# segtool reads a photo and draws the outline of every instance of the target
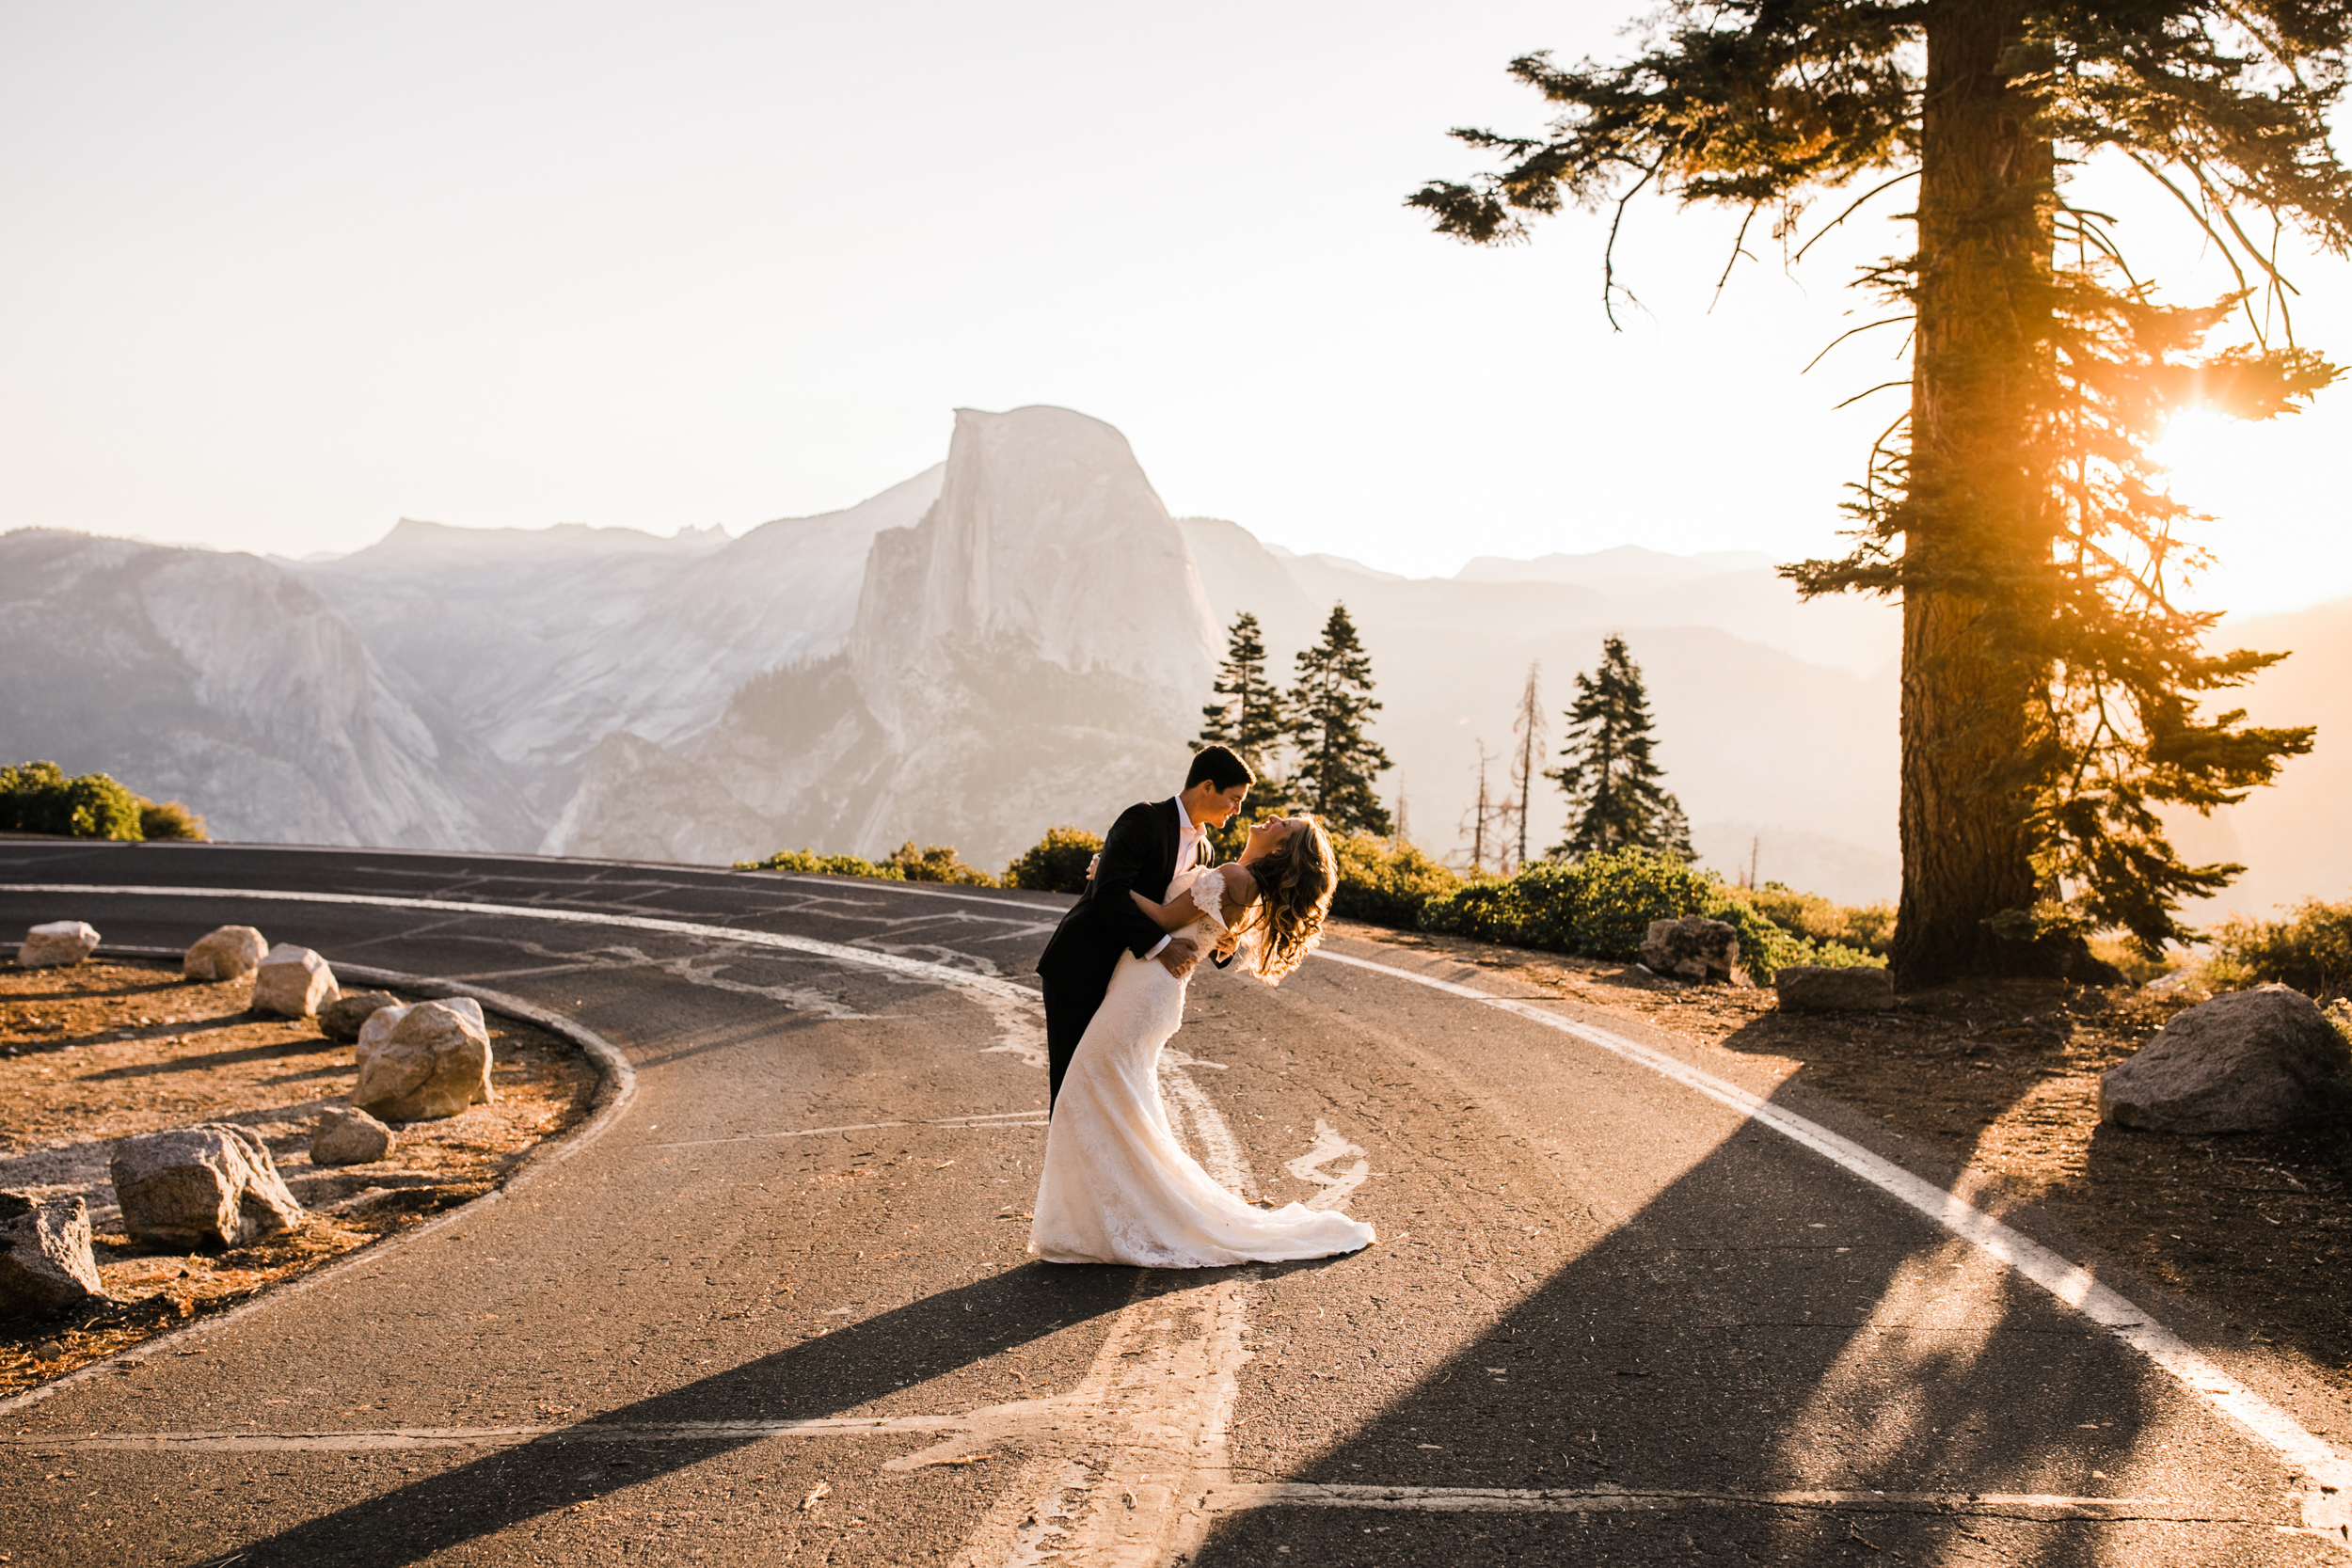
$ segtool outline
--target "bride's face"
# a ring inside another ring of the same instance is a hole
[[[1269,816],[1262,819],[1250,829],[1243,858],[1253,860],[1271,853],[1290,837],[1304,827],[1306,818]]]

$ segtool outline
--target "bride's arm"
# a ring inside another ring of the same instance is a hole
[[[1193,899],[1189,889],[1167,903],[1156,903],[1130,888],[1129,895],[1138,909],[1166,931],[1174,932],[1189,925],[1202,912]]]

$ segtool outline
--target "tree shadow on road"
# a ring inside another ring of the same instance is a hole
[[[1198,1566],[1288,1561],[1327,1565],[1476,1560],[1833,1563],[1977,1560],[1981,1553],[2053,1568],[2116,1560],[2267,1561],[2283,1513],[2275,1489],[2250,1496],[2192,1459],[2183,1430],[2210,1438],[2217,1422],[2194,1411],[2137,1354],[1892,1199],[1751,1122],[1667,1183],[1634,1215],[1538,1281],[1477,1337],[1309,1460],[1265,1475],[1287,1482],[1431,1490],[1392,1508],[1275,1503],[1224,1517],[1194,1561]],[[1970,1497],[2163,1497],[2211,1507],[2228,1525],[2091,1520],[2096,1507],[1988,1507]],[[1627,1497],[1552,1509],[1463,1499],[1479,1487]],[[1327,1354],[1327,1369],[1378,1351],[1370,1342]],[[1897,1493],[1943,1501],[1876,1502]],[[1489,1243],[1465,1235],[1471,1257]]]
[[[1125,1268],[1074,1269],[1031,1264],[919,1300],[670,1391],[612,1410],[531,1443],[508,1448],[257,1541],[231,1555],[239,1568],[334,1563],[340,1568],[395,1568],[491,1535],[532,1518],[595,1500],[768,1439],[754,1435],[631,1444],[627,1473],[579,1473],[580,1444],[602,1439],[609,1429],[692,1422],[810,1419],[838,1416],[897,1392],[918,1360],[927,1378],[938,1376],[1121,1308],[1135,1296],[1138,1273]]]

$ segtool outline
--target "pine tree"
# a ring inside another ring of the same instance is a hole
[[[1375,779],[1391,766],[1385,751],[1365,733],[1368,720],[1383,706],[1375,697],[1371,663],[1343,604],[1335,604],[1319,642],[1297,656],[1295,680],[1289,696],[1292,741],[1299,755],[1292,784],[1302,801],[1334,832],[1360,831],[1386,836],[1392,832],[1389,814],[1375,793]]]
[[[1692,859],[1687,824],[1677,800],[1662,785],[1663,773],[1653,758],[1652,719],[1641,673],[1619,637],[1605,638],[1600,667],[1593,675],[1576,674],[1577,697],[1565,714],[1569,725],[1561,768],[1546,774],[1560,783],[1569,801],[1569,837],[1550,852],[1552,857],[1575,859],[1596,852],[1627,847],[1647,847]]]
[[[1470,867],[1474,876],[1484,871],[1491,845],[1499,871],[1507,852],[1503,849],[1504,823],[1501,820],[1509,808],[1496,800],[1490,788],[1489,767],[1496,758],[1486,752],[1482,738],[1477,741],[1478,760],[1476,767],[1477,786],[1474,802],[1464,826],[1470,836]]]
[[[1909,324],[1909,406],[1875,444],[1852,506],[1853,551],[1783,568],[1805,594],[1849,590],[1900,596],[1904,611],[1899,813],[1904,874],[1892,963],[1905,984],[1965,974],[2065,972],[2083,958],[2082,931],[2122,927],[2148,947],[2182,938],[2180,900],[2217,891],[2242,867],[2184,863],[2167,839],[2157,809],[2233,803],[2311,745],[2310,730],[2249,726],[2242,710],[2200,711],[2206,694],[2238,685],[2283,655],[2207,650],[2218,615],[2184,610],[2175,597],[2201,555],[2174,532],[2191,515],[2169,496],[2145,449],[2169,411],[2198,399],[2250,419],[2292,411],[2339,372],[2293,339],[2276,246],[2249,230],[2291,222],[2333,252],[2352,248],[2352,177],[2328,146],[2328,118],[2346,81],[2352,10],[2340,0],[2145,0],[2130,6],[2035,7],[2014,0],[1668,0],[1635,59],[1565,69],[1537,53],[1509,67],[1557,111],[1538,135],[1455,133],[1504,163],[1474,182],[1433,182],[1411,198],[1445,233],[1478,244],[1518,238],[1525,214],[1626,203],[1644,187],[1744,211],[1766,214],[1795,257],[1809,198],[1867,182],[1825,230],[1908,181],[1916,248],[1863,275],[1892,309],[1859,330]],[[2068,200],[2067,173],[2109,150],[2159,182],[2244,286],[2211,307],[2173,307],[2127,266],[2110,218]],[[2201,345],[2235,312],[2246,340],[2210,352]],[[1601,274],[1604,310],[1617,300],[1613,225]]]
[[[1517,865],[1524,865],[1529,859],[1528,838],[1534,783],[1540,770],[1536,764],[1545,741],[1545,721],[1539,690],[1539,662],[1532,662],[1513,723],[1515,745],[1509,779],[1516,794]]]
[[[1225,744],[1239,753],[1263,779],[1274,773],[1288,729],[1280,693],[1267,675],[1267,656],[1259,622],[1251,612],[1242,611],[1229,629],[1229,648],[1212,689],[1217,700],[1202,708],[1203,725],[1196,745]]]

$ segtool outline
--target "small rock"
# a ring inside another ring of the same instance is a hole
[[[345,991],[318,1010],[319,1028],[330,1038],[346,1043],[356,1042],[367,1019],[380,1008],[400,1005],[398,998],[389,992],[378,990]]]
[[[2101,1119],[2144,1130],[2197,1134],[2265,1131],[2328,1120],[2352,1112],[2352,1047],[2309,999],[2282,984],[2226,994],[2179,1013],[2137,1053],[2101,1076]]]
[[[289,1232],[303,1223],[304,1211],[282,1182],[265,1145],[251,1130],[230,1124],[208,1123],[122,1139],[115,1145],[108,1167],[127,1229],[134,1240],[161,1251],[242,1245],[266,1235]]]
[[[79,1196],[43,1200],[0,1191],[0,1317],[50,1315],[108,1301],[92,1253],[92,1232],[85,1200]]]
[[[1823,1012],[1882,1010],[1894,1006],[1894,990],[1890,973],[1884,968],[1801,965],[1783,968],[1776,973],[1773,981],[1780,1009],[1794,1012]]]
[[[87,923],[77,921],[61,921],[31,926],[18,950],[17,962],[24,968],[71,966],[86,960],[100,943],[100,933]]]
[[[1735,927],[1725,923],[1696,916],[1680,919],[1650,922],[1640,949],[1640,961],[1655,974],[1680,979],[1731,981],[1738,963],[1740,950]]]
[[[183,958],[183,976],[191,980],[210,982],[235,979],[255,971],[269,949],[260,931],[246,926],[223,926],[201,938],[188,948]]]
[[[340,992],[331,970],[317,952],[282,942],[269,950],[257,966],[252,1003],[254,1010],[298,1019],[314,1016],[321,1006],[334,1000]]]
[[[363,1111],[330,1109],[323,1113],[314,1126],[309,1152],[313,1165],[342,1165],[371,1163],[386,1158],[395,1146],[396,1136],[388,1126]]]
[[[471,1104],[494,1100],[490,1077],[492,1058],[486,1027],[479,1004],[469,997],[379,1008],[364,1022],[358,1044],[358,1081],[350,1097],[353,1104],[389,1121],[411,1121],[453,1116]]]

